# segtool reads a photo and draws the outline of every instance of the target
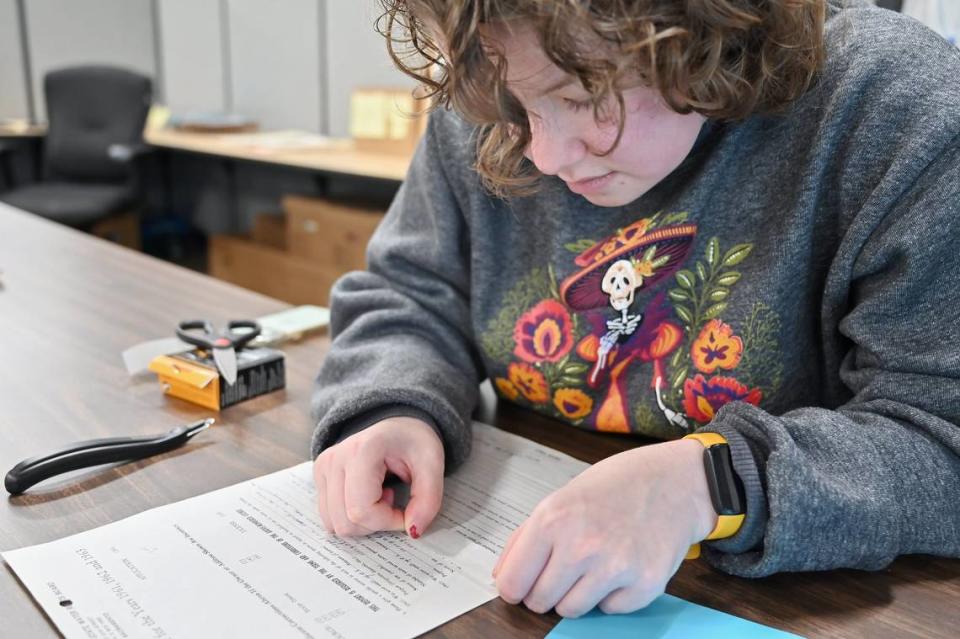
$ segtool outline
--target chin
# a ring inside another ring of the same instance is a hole
[[[593,205],[601,207],[620,207],[633,202],[648,192],[653,185],[642,185],[634,183],[632,184],[620,184],[620,188],[609,188],[597,193],[583,195],[583,197]]]
[[[645,191],[638,194],[632,193],[602,193],[587,195],[582,196],[593,205],[601,207],[620,207],[630,203],[643,195]]]

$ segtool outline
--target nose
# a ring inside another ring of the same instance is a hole
[[[547,119],[530,117],[530,142],[525,152],[525,156],[532,161],[539,171],[545,175],[572,174],[569,169],[581,161],[587,152],[587,147],[580,137],[551,122]]]

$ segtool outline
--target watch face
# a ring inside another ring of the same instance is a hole
[[[711,498],[715,511],[720,515],[736,515],[745,513],[745,501],[743,487],[733,468],[729,445],[725,444],[718,444],[704,449],[704,464]]]

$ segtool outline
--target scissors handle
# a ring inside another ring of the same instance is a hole
[[[241,348],[255,338],[261,333],[261,326],[257,321],[251,320],[234,320],[229,322],[227,326],[229,334],[229,338],[233,343],[234,347],[238,349]],[[251,330],[238,334],[233,330],[239,328],[245,328]]]
[[[203,320],[192,320],[180,322],[176,330],[177,337],[186,343],[203,348],[210,349],[214,348],[213,341],[215,338],[215,332],[213,326],[209,321]],[[202,330],[204,334],[200,334],[190,331]]]
[[[227,332],[218,335],[211,322],[204,320],[183,321],[177,326],[176,334],[183,342],[206,349],[223,348],[240,349],[249,342],[260,334],[261,328],[258,322],[251,320],[233,320],[227,323]],[[243,333],[236,333],[233,329],[244,328],[251,330]],[[197,333],[198,329],[201,333]]]

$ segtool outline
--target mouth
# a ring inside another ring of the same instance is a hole
[[[565,181],[568,187],[572,192],[583,195],[589,194],[600,190],[605,187],[615,174],[614,170],[601,175],[574,181]]]

